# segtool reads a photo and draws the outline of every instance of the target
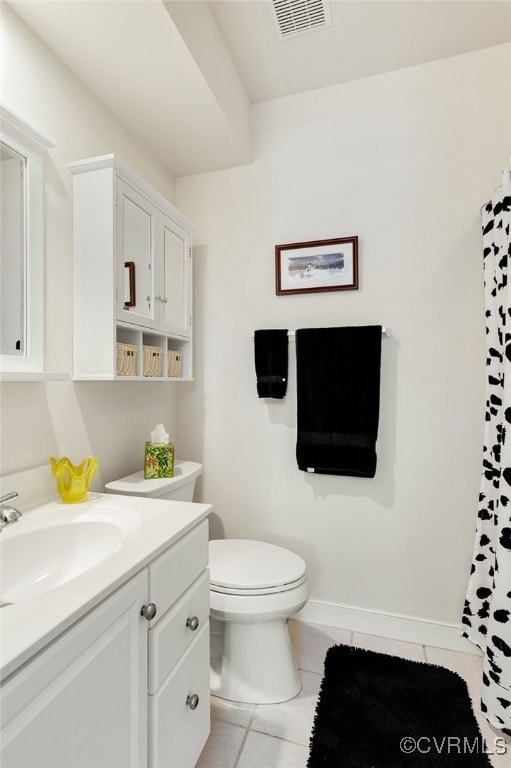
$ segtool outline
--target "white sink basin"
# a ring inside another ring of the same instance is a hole
[[[6,677],[120,586],[138,573],[210,512],[210,505],[114,495],[89,494],[88,502],[68,506],[56,500],[26,508],[18,522],[5,527],[0,534],[0,604],[4,606],[0,611],[0,681]]]
[[[122,534],[121,528],[110,522],[89,520],[85,521],[75,521],[17,533],[14,529],[9,536],[0,535],[0,608],[29,598],[33,599],[71,580],[93,567],[116,551],[121,544]]]

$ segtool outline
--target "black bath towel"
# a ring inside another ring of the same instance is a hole
[[[368,477],[374,477],[376,469],[376,454],[375,447],[378,429],[382,326],[359,326],[355,327],[300,329],[296,331],[297,383],[297,435],[296,456],[299,469],[319,473]]]
[[[268,330],[256,330],[254,335],[255,363],[257,382],[257,389],[259,398],[284,398],[287,390],[288,368],[288,329],[270,329]]]

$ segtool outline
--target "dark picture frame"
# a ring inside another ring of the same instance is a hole
[[[275,245],[275,254],[276,295],[354,290],[358,290],[358,236]]]

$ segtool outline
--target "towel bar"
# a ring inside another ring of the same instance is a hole
[[[382,326],[382,336],[386,337],[390,337],[392,334],[392,329],[388,326]],[[288,331],[288,338],[294,339],[295,337],[295,331]],[[254,334],[252,334],[251,338],[254,339]]]

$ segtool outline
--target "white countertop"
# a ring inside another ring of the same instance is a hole
[[[19,521],[5,528],[0,534],[0,551],[2,541],[69,523],[113,523],[120,531],[119,542],[114,551],[92,567],[68,581],[48,591],[24,598],[0,609],[0,680],[5,678],[57,636],[140,570],[210,513],[212,506],[204,504],[132,497],[109,494],[89,494],[90,501],[81,504],[69,505],[56,500],[48,502],[24,512]],[[4,566],[0,561],[0,598],[2,585],[2,570]]]

